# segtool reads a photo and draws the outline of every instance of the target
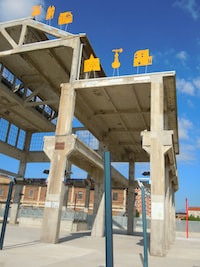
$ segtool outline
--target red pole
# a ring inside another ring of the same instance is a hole
[[[186,238],[188,238],[188,200],[186,197]]]

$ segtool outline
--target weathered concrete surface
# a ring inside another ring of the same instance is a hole
[[[40,242],[40,230],[35,228],[25,228],[17,226],[8,225],[5,237],[4,246],[3,250],[0,253],[0,266],[8,267],[12,266],[19,267],[25,266],[34,267],[43,267],[41,266],[50,267],[64,266],[73,267],[79,266],[86,267],[105,267],[105,239],[103,238],[91,237],[89,232],[71,234],[62,232],[60,242],[59,244],[48,244]],[[177,237],[174,243],[171,247],[166,257],[157,257],[149,256],[149,267],[166,267],[170,266],[193,267],[200,267],[200,235],[195,237],[187,239],[183,237]],[[114,234],[114,267],[142,267],[142,257],[143,253],[142,236],[134,236],[119,234]]]

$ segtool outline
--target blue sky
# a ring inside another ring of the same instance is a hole
[[[31,7],[38,4],[42,4],[44,9],[43,16],[49,5],[54,5],[56,9],[55,17],[50,24],[57,27],[57,19],[60,12],[69,11],[73,13],[74,19],[73,23],[68,26],[67,30],[72,33],[86,33],[107,75],[111,77],[113,72],[111,65],[113,58],[112,48],[123,48],[120,58],[121,65],[120,70],[120,75],[125,75],[136,74],[137,70],[133,66],[133,55],[136,50],[150,48],[150,53],[153,57],[153,65],[148,67],[148,72],[168,71],[172,70],[176,71],[178,115],[179,126],[180,154],[177,158],[179,182],[179,190],[176,194],[176,210],[184,210],[185,206],[185,199],[188,198],[189,202],[189,206],[200,206],[200,121],[199,117],[200,111],[200,0],[172,0],[166,1],[150,0],[123,0],[125,1],[103,0],[98,2],[90,0],[48,0],[44,1],[36,0],[0,0],[0,21],[15,19],[29,16],[31,12]],[[137,166],[136,177],[141,176],[141,173],[149,167],[145,165],[141,166]],[[142,74],[145,70],[141,67],[138,72]]]

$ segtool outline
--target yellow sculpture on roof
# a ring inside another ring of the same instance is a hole
[[[55,11],[55,6],[51,5],[53,6],[49,6],[47,10],[46,16],[46,20],[50,20],[53,19]]]
[[[120,53],[124,52],[123,51],[123,49],[122,48],[118,49],[114,49],[111,51],[115,53],[114,56],[114,61],[112,63],[112,68],[115,69],[116,69],[120,67],[119,54]]]
[[[101,70],[100,63],[100,62],[99,58],[93,58],[95,57],[91,54],[89,59],[85,60],[84,63],[84,72],[99,71]]]
[[[32,15],[33,17],[37,16],[41,14],[42,6],[43,5],[38,5],[40,6],[33,6],[32,9]]]
[[[144,49],[146,50],[139,50],[135,52],[134,57],[134,61],[133,63],[134,67],[144,66],[151,65],[152,65],[152,59],[153,57],[149,55],[149,49]]]
[[[72,12],[68,11],[66,12],[60,13],[58,20],[58,25],[69,24],[73,22],[73,16]]]

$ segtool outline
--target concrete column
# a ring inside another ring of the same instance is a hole
[[[152,255],[159,256],[165,256],[165,237],[166,239],[165,232],[165,220],[164,216],[165,212],[165,182],[164,157],[161,146],[158,144],[157,140],[153,140],[152,146],[153,150],[150,157],[151,159],[151,166],[150,170],[151,174],[151,202],[152,200],[151,207],[151,234],[150,251]]]
[[[75,91],[70,84],[63,84],[61,87],[61,93],[59,109],[58,118],[55,137],[46,137],[44,150],[50,159],[50,169],[48,181],[47,193],[45,205],[43,221],[41,235],[41,241],[49,243],[57,243],[59,238],[59,234],[62,210],[65,191],[64,179],[66,166],[67,156],[71,144],[68,143],[66,137],[70,135],[72,131],[72,123],[74,114],[75,102]]]
[[[124,189],[123,194],[123,205],[124,209],[123,207],[124,214],[126,211],[126,205],[127,201],[126,203],[127,199],[127,191],[128,190]]]
[[[11,224],[15,224],[17,223],[18,215],[20,204],[21,199],[22,195],[23,185],[16,184],[14,193],[13,202],[10,213],[10,219],[9,223]],[[18,173],[18,176],[24,178],[25,174],[27,161],[26,158],[28,152],[30,147],[31,139],[32,134],[28,132],[27,131],[25,140],[24,149],[25,154],[24,156],[20,161]]]
[[[90,184],[87,184],[86,187],[86,191],[85,202],[85,206],[84,211],[87,212],[89,211],[89,207],[90,197],[90,192],[91,188]]]
[[[170,183],[170,243],[172,244],[174,242],[176,234],[176,222],[175,211],[174,190],[174,185],[172,180]]]
[[[71,68],[70,77],[70,83],[74,83],[72,82],[80,77],[77,77],[79,72],[80,64],[82,55],[82,51],[80,39],[78,37],[75,41],[74,39],[73,55]]]
[[[173,131],[164,131],[164,91],[163,84],[162,80],[155,80],[151,85],[151,132],[146,131],[142,132],[143,139],[142,140],[143,144],[143,148],[150,154],[150,161],[151,183],[151,226],[150,247],[150,251],[151,255],[158,256],[164,256],[166,253],[166,236],[167,234],[165,225],[166,213],[166,203],[170,199],[166,200],[166,191],[168,196],[168,191],[165,187],[169,185],[166,182],[166,168],[165,155],[173,146],[173,138],[172,140]]]
[[[71,190],[71,196],[70,205],[71,209],[73,205],[74,206],[74,199],[75,189],[74,185],[72,185]],[[73,208],[74,208],[75,207],[73,207]]]
[[[164,221],[165,207],[164,208],[165,202],[165,158],[162,149],[162,144],[160,143],[159,136],[164,127],[164,94],[163,83],[160,81],[156,81],[151,84],[151,132],[155,133],[155,135],[152,139],[150,161],[151,185],[151,225],[150,254],[157,256],[165,256],[165,225]]]
[[[41,188],[43,187],[39,186],[38,190],[37,203],[36,205],[39,206],[39,204],[41,193]]]
[[[105,216],[104,197],[104,190],[103,175],[104,174],[97,170],[92,174],[92,176],[95,181],[95,187],[93,213],[93,223],[91,235],[94,236],[99,237],[103,237],[105,228],[104,226],[105,224]]]
[[[127,214],[128,212],[127,225],[127,234],[129,234],[129,235],[133,234],[134,221],[135,199],[135,193],[134,182],[135,164],[134,162],[129,162],[129,178],[128,193]]]
[[[68,202],[68,196],[69,190],[69,186],[65,186],[64,198],[63,203],[63,207],[67,208]]]
[[[166,251],[169,250],[170,244],[170,234],[171,230],[170,219],[170,192],[169,177],[169,173],[168,162],[169,162],[165,156],[165,221],[164,219],[165,227],[165,237],[166,235],[165,242],[165,247]]]
[[[71,175],[71,167],[72,165],[70,161],[66,161],[66,167],[65,171],[66,173],[65,178],[65,182],[70,179]],[[68,202],[68,196],[69,190],[69,186],[65,186],[65,190],[63,203],[63,207],[66,208],[67,208]]]

